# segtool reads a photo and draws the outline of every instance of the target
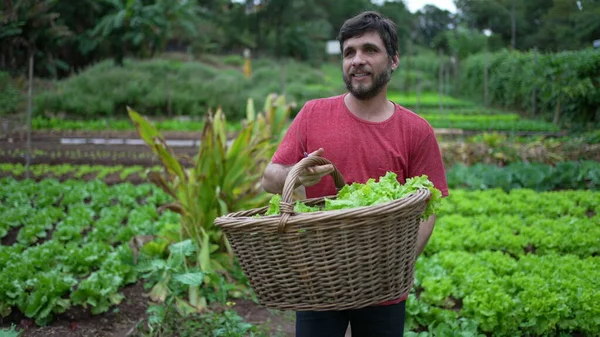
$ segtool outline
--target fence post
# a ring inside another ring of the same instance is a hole
[[[489,83],[488,74],[489,70],[488,63],[488,51],[486,50],[484,54],[484,105],[487,109],[489,102],[489,86],[488,88]]]
[[[443,80],[444,64],[442,55],[442,51],[443,50],[439,49],[440,62],[438,74],[438,81],[439,101],[439,109],[441,114],[443,111],[443,96],[442,98],[443,92]]]
[[[421,73],[419,70],[417,80],[417,110],[416,112],[418,113],[420,109],[421,99]]]
[[[33,78],[34,56],[34,50],[30,47],[29,63],[28,86],[28,98],[27,121],[27,147],[25,156],[26,158],[26,178],[29,179],[30,177],[31,148],[31,135],[32,121],[31,123],[32,115],[32,106],[33,84]]]
[[[286,95],[286,63],[284,59],[280,59],[280,66],[281,68],[280,77],[281,87],[280,85],[282,95]]]
[[[558,126],[559,122],[561,113],[561,96],[562,72],[559,72],[555,77],[555,83],[556,101],[557,99],[553,120],[553,124]]]
[[[512,49],[516,49],[516,19],[515,4],[515,0],[512,0],[511,3],[511,45]]]
[[[450,67],[445,67],[445,95],[448,96],[450,95]]]
[[[536,117],[537,111],[536,113],[537,95],[537,89],[536,85],[534,85],[532,93],[532,115]],[[537,83],[537,66],[538,62],[537,47],[534,47],[534,74],[535,80],[534,78],[534,83]]]
[[[411,49],[412,51],[411,44],[411,40],[409,39],[407,46],[407,51],[405,59],[406,59],[405,77],[404,82],[404,91],[406,92],[410,92],[411,90],[410,70],[411,68]]]

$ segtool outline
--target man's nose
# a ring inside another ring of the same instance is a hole
[[[353,66],[358,65],[360,65],[364,63],[364,55],[360,52],[356,52],[352,60],[352,64]]]

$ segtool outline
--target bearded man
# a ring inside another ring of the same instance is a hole
[[[292,166],[306,156],[322,156],[333,163],[345,179],[347,184],[364,183],[369,179],[382,177],[389,171],[395,172],[401,184],[408,178],[426,174],[443,196],[448,196],[448,191],[442,158],[433,129],[427,121],[405,108],[387,99],[387,87],[393,72],[399,65],[398,38],[395,23],[376,12],[368,11],[347,20],[341,28],[338,37],[342,54],[342,68],[343,78],[348,92],[337,96],[308,101],[295,118],[265,171],[262,180],[263,189],[271,193],[281,194],[286,177]],[[353,336],[403,336],[405,312],[405,303],[408,293],[399,298],[372,306],[348,310],[332,311],[304,311],[296,313],[296,337],[343,336],[350,322]],[[298,183],[305,187],[306,197],[311,198],[336,195],[336,189],[330,174],[334,169],[332,165],[320,165],[307,168],[298,178]],[[417,240],[417,255],[421,253],[433,231],[436,216],[431,216],[428,220],[421,223]]]

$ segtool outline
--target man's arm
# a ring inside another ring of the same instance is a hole
[[[416,251],[418,257],[421,254],[425,247],[433,231],[436,219],[436,215],[431,215],[427,220],[420,223],[419,229],[416,246]]]
[[[293,166],[289,166],[273,163],[272,162],[267,165],[261,182],[264,190],[269,193],[277,194],[281,194],[284,186],[285,180],[292,167]]]

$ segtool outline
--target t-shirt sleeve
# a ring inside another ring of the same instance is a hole
[[[423,175],[427,175],[429,179],[434,185],[438,189],[441,191],[443,196],[448,196],[448,188],[446,179],[445,170],[439,146],[436,139],[435,134],[432,132],[424,138],[420,144],[412,154],[409,166],[409,173],[408,177],[413,177]]]
[[[307,143],[306,136],[306,123],[305,119],[307,114],[308,102],[298,113],[292,122],[272,158],[273,163],[284,165],[294,165],[303,158]]]

